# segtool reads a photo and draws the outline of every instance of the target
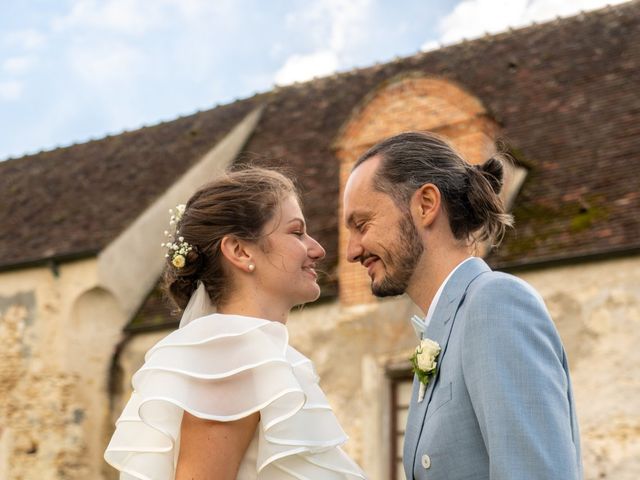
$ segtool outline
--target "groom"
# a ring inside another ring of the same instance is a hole
[[[379,297],[407,294],[426,314],[425,319],[413,319],[421,338],[436,342],[435,349],[424,348],[427,358],[417,366],[425,369],[415,378],[402,455],[407,479],[572,480],[582,478],[578,427],[566,355],[562,343],[540,296],[529,285],[513,276],[492,271],[482,259],[470,255],[477,241],[500,239],[512,218],[505,213],[498,194],[502,185],[502,162],[495,157],[479,167],[467,164],[446,142],[433,134],[410,132],[390,138],[374,146],[357,161],[345,186],[344,215],[349,234],[348,261],[361,263],[370,276],[372,292]],[[435,359],[437,367],[429,373],[431,359]]]

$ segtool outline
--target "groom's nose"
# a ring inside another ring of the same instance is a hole
[[[359,240],[354,234],[349,234],[347,246],[347,260],[352,263],[359,262],[360,258],[363,253],[363,248]]]

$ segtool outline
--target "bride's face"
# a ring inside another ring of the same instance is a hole
[[[265,226],[263,231],[267,234],[261,250],[255,257],[256,268],[254,274],[261,288],[268,294],[293,306],[316,300],[320,294],[320,289],[317,282],[316,263],[325,256],[325,250],[317,241],[307,234],[305,221],[300,206],[296,197],[292,195],[287,197],[282,201],[273,218]]]

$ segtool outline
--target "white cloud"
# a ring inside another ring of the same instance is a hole
[[[424,43],[421,47],[421,51],[425,52],[439,49],[441,46],[440,42],[439,42],[435,40],[429,40]]]
[[[363,34],[363,31],[366,27],[366,11],[370,8],[371,0],[326,0],[323,6],[329,17],[331,24],[331,33],[329,39],[329,45],[332,50],[339,52],[348,47],[349,43],[357,39],[356,37]]]
[[[158,2],[144,2],[140,0],[110,0],[106,1],[90,0],[76,0],[73,4],[70,11],[65,15],[57,17],[53,20],[52,25],[56,31],[72,30],[76,29],[88,30],[92,29],[105,30],[121,33],[139,35],[145,32],[162,21]]]
[[[116,88],[136,88],[136,81],[143,73],[151,68],[153,49],[147,45],[139,43],[139,39],[152,34],[154,30],[161,30],[173,26],[176,22],[184,26],[185,35],[192,31],[202,19],[197,16],[207,4],[206,0],[155,0],[151,2],[144,0],[72,0],[67,12],[52,19],[51,28],[59,37],[67,39],[69,43],[65,52],[69,68],[84,84],[94,88],[110,91]],[[190,17],[189,21],[185,21],[184,17]]]
[[[3,42],[10,47],[28,50],[36,49],[44,45],[46,38],[44,34],[34,29],[26,29],[22,30],[19,30],[6,33],[3,37]]]
[[[120,87],[133,81],[137,75],[144,67],[144,59],[137,49],[124,43],[112,42],[92,42],[87,45],[78,45],[71,49],[69,61],[76,74],[87,83],[94,86],[115,87]]]
[[[76,30],[101,30],[115,33],[139,36],[151,30],[166,27],[176,22],[185,20],[197,23],[202,23],[211,18],[211,14],[223,15],[232,11],[233,5],[231,0],[217,0],[213,2],[205,0],[74,0],[70,10],[67,14],[54,18],[52,25],[55,31]],[[187,22],[186,28],[190,27]]]
[[[12,57],[5,60],[2,65],[2,69],[7,73],[13,75],[19,75],[27,72],[32,66],[34,62],[32,57]]]
[[[141,76],[171,63],[189,70],[192,78],[201,78],[209,74],[216,59],[216,51],[225,25],[244,14],[233,0],[160,0],[72,0],[67,12],[52,19],[51,26],[56,34],[70,43],[65,52],[72,71],[78,74],[83,81],[105,86],[111,81],[119,82],[120,86],[128,81],[132,89],[137,87],[136,82]],[[158,53],[161,49],[160,44],[166,44],[168,48],[161,57]],[[145,41],[152,38],[157,39],[152,42]]]
[[[17,81],[14,80],[10,81],[6,81],[0,82],[0,101],[14,101],[19,99],[22,95],[23,87],[21,83]]]
[[[508,1],[500,0],[464,0],[457,5],[452,12],[440,21],[438,27],[440,43],[445,44],[455,43],[465,39],[477,38],[487,33],[495,33],[506,30],[510,27],[516,28],[536,22],[548,21],[558,16],[569,16],[577,13],[602,7],[608,4],[622,3],[627,0],[574,0],[570,1],[544,0],[512,0]],[[434,41],[430,40],[421,46],[423,51],[434,49]]]
[[[306,4],[304,10],[291,13],[286,16],[286,23],[289,29],[296,29],[302,31],[306,37],[315,47],[311,53],[302,54],[298,53],[291,55],[285,60],[284,65],[275,73],[275,84],[284,85],[299,81],[306,81],[318,76],[324,76],[335,72],[341,65],[350,48],[366,38],[367,28],[367,13],[371,5],[371,0],[317,0],[310,4]]]
[[[333,51],[320,51],[314,53],[303,55],[293,55],[289,57],[282,68],[276,73],[275,80],[276,84],[281,85],[285,85],[297,82],[301,82],[309,80],[315,77],[328,75],[336,71],[339,65],[338,57]]]

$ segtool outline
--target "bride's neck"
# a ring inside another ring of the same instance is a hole
[[[235,295],[222,304],[218,305],[217,312],[223,314],[233,314],[261,318],[286,324],[290,308],[284,306],[278,305],[271,301],[254,296],[245,296]]]

